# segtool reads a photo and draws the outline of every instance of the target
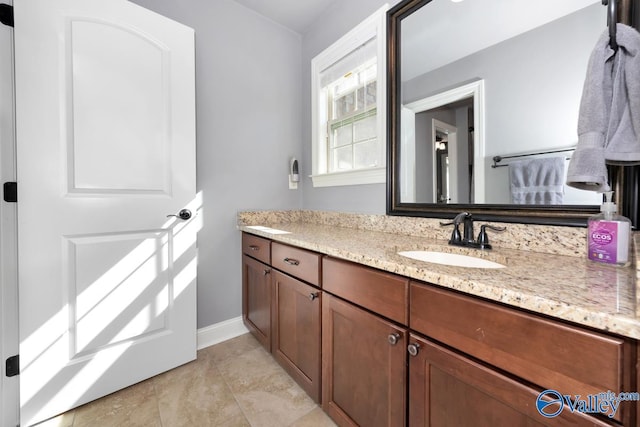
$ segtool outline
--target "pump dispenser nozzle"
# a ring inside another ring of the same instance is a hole
[[[617,212],[617,206],[612,200],[613,195],[613,191],[608,191],[604,193],[605,195],[605,200],[602,204],[600,210],[602,212],[606,215],[612,215]]]

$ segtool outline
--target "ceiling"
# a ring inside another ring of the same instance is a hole
[[[304,34],[313,23],[335,0],[234,0],[238,3],[290,29],[299,34]]]

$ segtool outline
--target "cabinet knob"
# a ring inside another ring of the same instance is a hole
[[[266,267],[263,271],[263,275],[264,273],[265,277],[268,273],[269,275],[271,270],[267,268]]]
[[[309,294],[309,298],[312,302],[313,301],[317,298],[318,298],[319,294],[319,292],[313,292]]]
[[[258,246],[254,245],[250,245],[249,248],[252,251],[257,251],[261,248]]]
[[[388,341],[390,345],[396,345],[398,342],[400,338],[400,334],[396,333],[392,333],[388,335]]]
[[[412,343],[414,344],[410,344],[407,346],[407,350],[410,355],[414,357],[417,356],[418,352],[419,352],[420,346],[418,343]]]

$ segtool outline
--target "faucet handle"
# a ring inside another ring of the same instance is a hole
[[[488,236],[486,232],[486,228],[496,231],[501,232],[506,230],[506,227],[502,227],[494,226],[487,224],[485,224],[480,226],[480,232],[477,239],[477,243],[481,249],[491,249],[491,245],[490,245]]]
[[[446,226],[453,225],[453,229],[449,242],[449,244],[453,244],[461,242],[462,238],[459,228],[459,223],[457,223],[453,221],[449,222],[440,222],[440,226]]]

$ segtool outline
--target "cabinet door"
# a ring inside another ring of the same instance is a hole
[[[320,402],[320,372],[321,294],[319,290],[300,281],[273,269],[272,275],[273,297],[272,349],[274,357],[284,368],[301,386],[314,401]]]
[[[246,326],[267,351],[271,351],[271,268],[267,265],[243,254],[243,319]]]
[[[540,391],[529,387],[515,380],[463,356],[411,333],[409,348],[411,355],[409,365],[410,378],[409,393],[409,426],[447,427],[506,426],[602,426],[619,425],[576,412],[572,413],[566,407],[557,417],[547,418],[538,413],[536,406],[536,400]]]
[[[340,426],[405,426],[406,402],[406,345],[407,331],[394,324],[344,301],[325,293],[323,298],[322,315],[323,326],[322,341],[323,382],[322,386],[323,408]]]

